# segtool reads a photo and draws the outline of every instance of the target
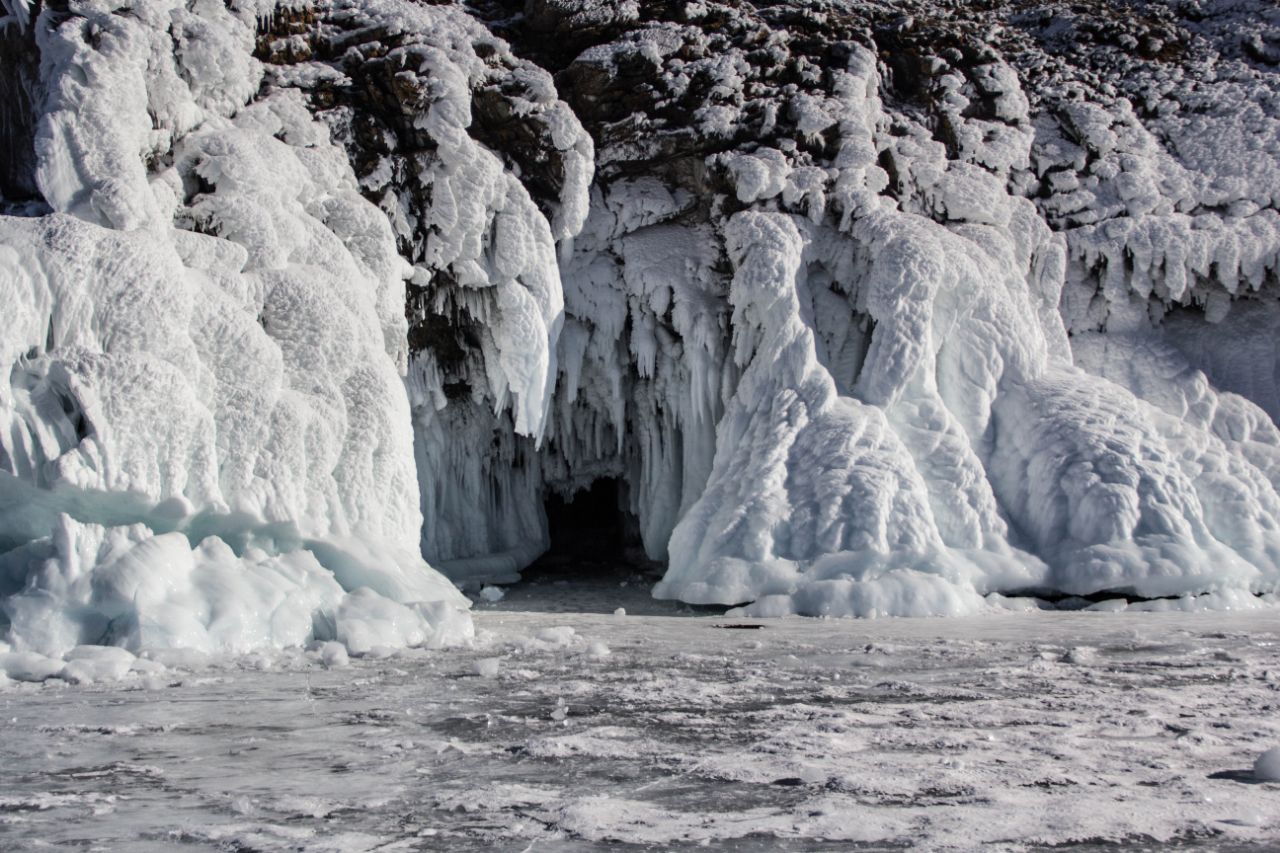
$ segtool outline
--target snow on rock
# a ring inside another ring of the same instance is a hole
[[[460,583],[472,577],[511,580],[547,546],[538,472],[530,461],[548,432],[564,309],[558,253],[569,246],[585,221],[594,154],[593,143],[567,105],[558,99],[550,73],[514,55],[509,46],[459,7],[380,0],[331,3],[309,37],[311,54],[271,69],[269,79],[307,91],[355,166],[360,190],[388,215],[400,252],[415,268],[408,284],[411,356],[407,376],[422,510],[421,551]],[[281,38],[276,49],[288,54],[289,40]]]

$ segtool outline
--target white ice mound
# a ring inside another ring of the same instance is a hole
[[[1178,230],[1162,226],[1164,211],[1133,206],[1126,221],[1055,234],[1038,204],[1020,194],[1036,138],[1016,74],[1001,62],[971,70],[977,82],[943,81],[946,86],[985,92],[999,123],[966,118],[963,98],[945,100],[955,151],[878,98],[884,89],[874,57],[856,49],[827,109],[838,122],[841,140],[833,164],[820,172],[771,148],[724,158],[725,178],[748,208],[716,224],[732,274],[727,296],[732,360],[718,374],[725,411],[714,431],[714,465],[697,500],[684,504],[669,543],[670,568],[654,594],[699,603],[748,603],[748,614],[943,615],[979,610],[988,592],[1112,593],[1140,597],[1265,594],[1280,588],[1280,496],[1275,425],[1261,408],[1240,396],[1216,391],[1188,358],[1271,407],[1275,359],[1265,344],[1272,303],[1260,302],[1244,352],[1260,354],[1256,367],[1234,352],[1228,324],[1217,339],[1173,331],[1232,318],[1237,271],[1246,268],[1251,289],[1273,284],[1272,233],[1265,228],[1214,231],[1210,214],[1195,226],[1206,236],[1188,250],[1195,290],[1178,284]],[[1116,165],[1133,170],[1172,162],[1150,133],[1132,132]],[[1178,305],[1204,305],[1203,312],[1165,332],[1158,320]],[[1241,248],[1237,265],[1212,259],[1217,239]],[[654,502],[634,501],[642,520],[675,504],[669,494]],[[1080,111],[1079,121],[1129,116],[1120,106]],[[676,353],[699,347],[672,315]],[[671,444],[707,445],[684,422]],[[1109,233],[1118,241],[1106,265],[1094,243]],[[685,401],[672,393],[659,406],[680,416]],[[1141,267],[1146,284],[1122,281],[1120,271]],[[645,294],[632,286],[632,306]]]
[[[841,393],[828,368],[820,362],[809,310],[800,304],[807,297],[806,262],[817,263],[794,219],[776,214],[740,213],[730,222],[727,237],[735,272],[731,290],[737,358],[746,367],[717,431],[716,460],[705,492],[676,528],[671,541],[671,567],[654,594],[699,603],[755,602],[750,612],[771,616],[793,612],[864,616],[959,614],[977,609],[988,589],[1036,586],[1044,580],[1044,566],[1035,558],[1008,548],[989,488],[981,477],[958,481],[955,472],[979,468],[933,388],[915,387],[916,402],[883,408]],[[920,421],[905,439],[928,447],[920,467],[892,419],[898,409]],[[898,359],[898,376],[915,375],[915,364],[873,343],[868,358]],[[943,463],[952,475],[930,494],[930,483]],[[904,284],[929,285],[915,269],[899,278]],[[927,406],[933,417],[919,418]]]
[[[459,641],[470,631],[465,598],[421,559],[417,547],[421,523],[408,400],[401,377],[406,365],[404,282],[411,270],[399,256],[388,219],[358,194],[352,168],[294,91],[259,92],[261,68],[253,57],[254,9],[163,2],[136,5],[128,15],[113,14],[109,3],[86,6],[60,27],[50,11],[38,18],[45,95],[37,137],[38,181],[52,214],[0,221],[0,358],[8,380],[0,382],[0,605],[14,649],[57,655],[84,643],[232,651],[349,637],[354,651],[381,645]]]

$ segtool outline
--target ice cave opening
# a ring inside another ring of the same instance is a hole
[[[478,598],[481,607],[528,611],[617,613],[660,615],[686,615],[701,611],[684,603],[654,599],[650,593],[666,571],[666,564],[649,558],[643,548],[640,521],[631,509],[630,483],[623,478],[601,477],[575,490],[561,489],[555,483],[544,487],[542,498],[548,533],[546,550],[534,561],[520,570],[517,579],[495,581],[503,586],[502,594],[482,591]],[[711,612],[722,612],[724,608],[712,608]]]
[[[639,549],[639,524],[627,508],[626,485],[618,478],[609,477],[595,480],[589,486],[566,495],[553,490],[548,492],[545,502],[550,547],[537,563],[567,568],[574,567],[586,571],[600,564],[619,565],[635,562]]]

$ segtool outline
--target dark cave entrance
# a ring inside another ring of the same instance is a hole
[[[587,568],[593,564],[607,563],[617,565],[635,562],[640,547],[638,522],[626,508],[626,486],[617,478],[603,478],[594,481],[589,487],[566,496],[553,492],[548,494],[545,504],[550,542],[549,549],[537,563],[545,565],[566,566],[574,564]]]
[[[497,600],[481,596],[479,606],[504,610],[618,614],[619,609],[628,614],[669,615],[692,615],[706,610],[674,601],[653,599],[651,592],[666,570],[666,564],[649,559],[644,551],[639,520],[629,509],[629,484],[616,476],[594,480],[589,486],[567,495],[550,488],[544,495],[544,506],[548,525],[549,546],[546,552],[521,572],[521,581],[507,587]],[[710,612],[723,612],[723,608],[710,608]]]

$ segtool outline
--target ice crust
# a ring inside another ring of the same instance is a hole
[[[745,607],[749,615],[956,615],[990,608],[992,595],[1030,592],[1238,602],[1280,590],[1280,389],[1275,290],[1280,262],[1280,91],[1249,46],[1127,69],[1127,90],[1046,57],[1031,63],[998,33],[979,60],[929,66],[927,108],[909,103],[878,52],[851,40],[823,70],[775,37],[757,39],[800,83],[777,87],[745,45],[717,48],[709,20],[750,19],[746,11],[704,3],[680,20],[641,23],[631,5],[564,4],[530,12],[529,27],[581,5],[568,32],[604,32],[561,72],[579,115],[535,57],[549,42],[516,51],[464,7],[392,0],[234,3],[72,2],[65,13],[6,2],[0,28],[40,54],[33,148],[39,200],[6,200],[0,228],[0,366],[0,603],[13,651],[59,659],[85,644],[220,652],[336,641],[353,654],[467,640],[466,600],[453,585],[512,581],[549,543],[543,499],[618,477],[648,558],[670,562],[656,596]],[[672,103],[694,97],[686,128],[669,129],[669,112],[612,114],[609,85],[635,88],[637,78]],[[1229,38],[1208,20],[1192,33],[1202,46]],[[10,672],[43,671],[25,657]]]

